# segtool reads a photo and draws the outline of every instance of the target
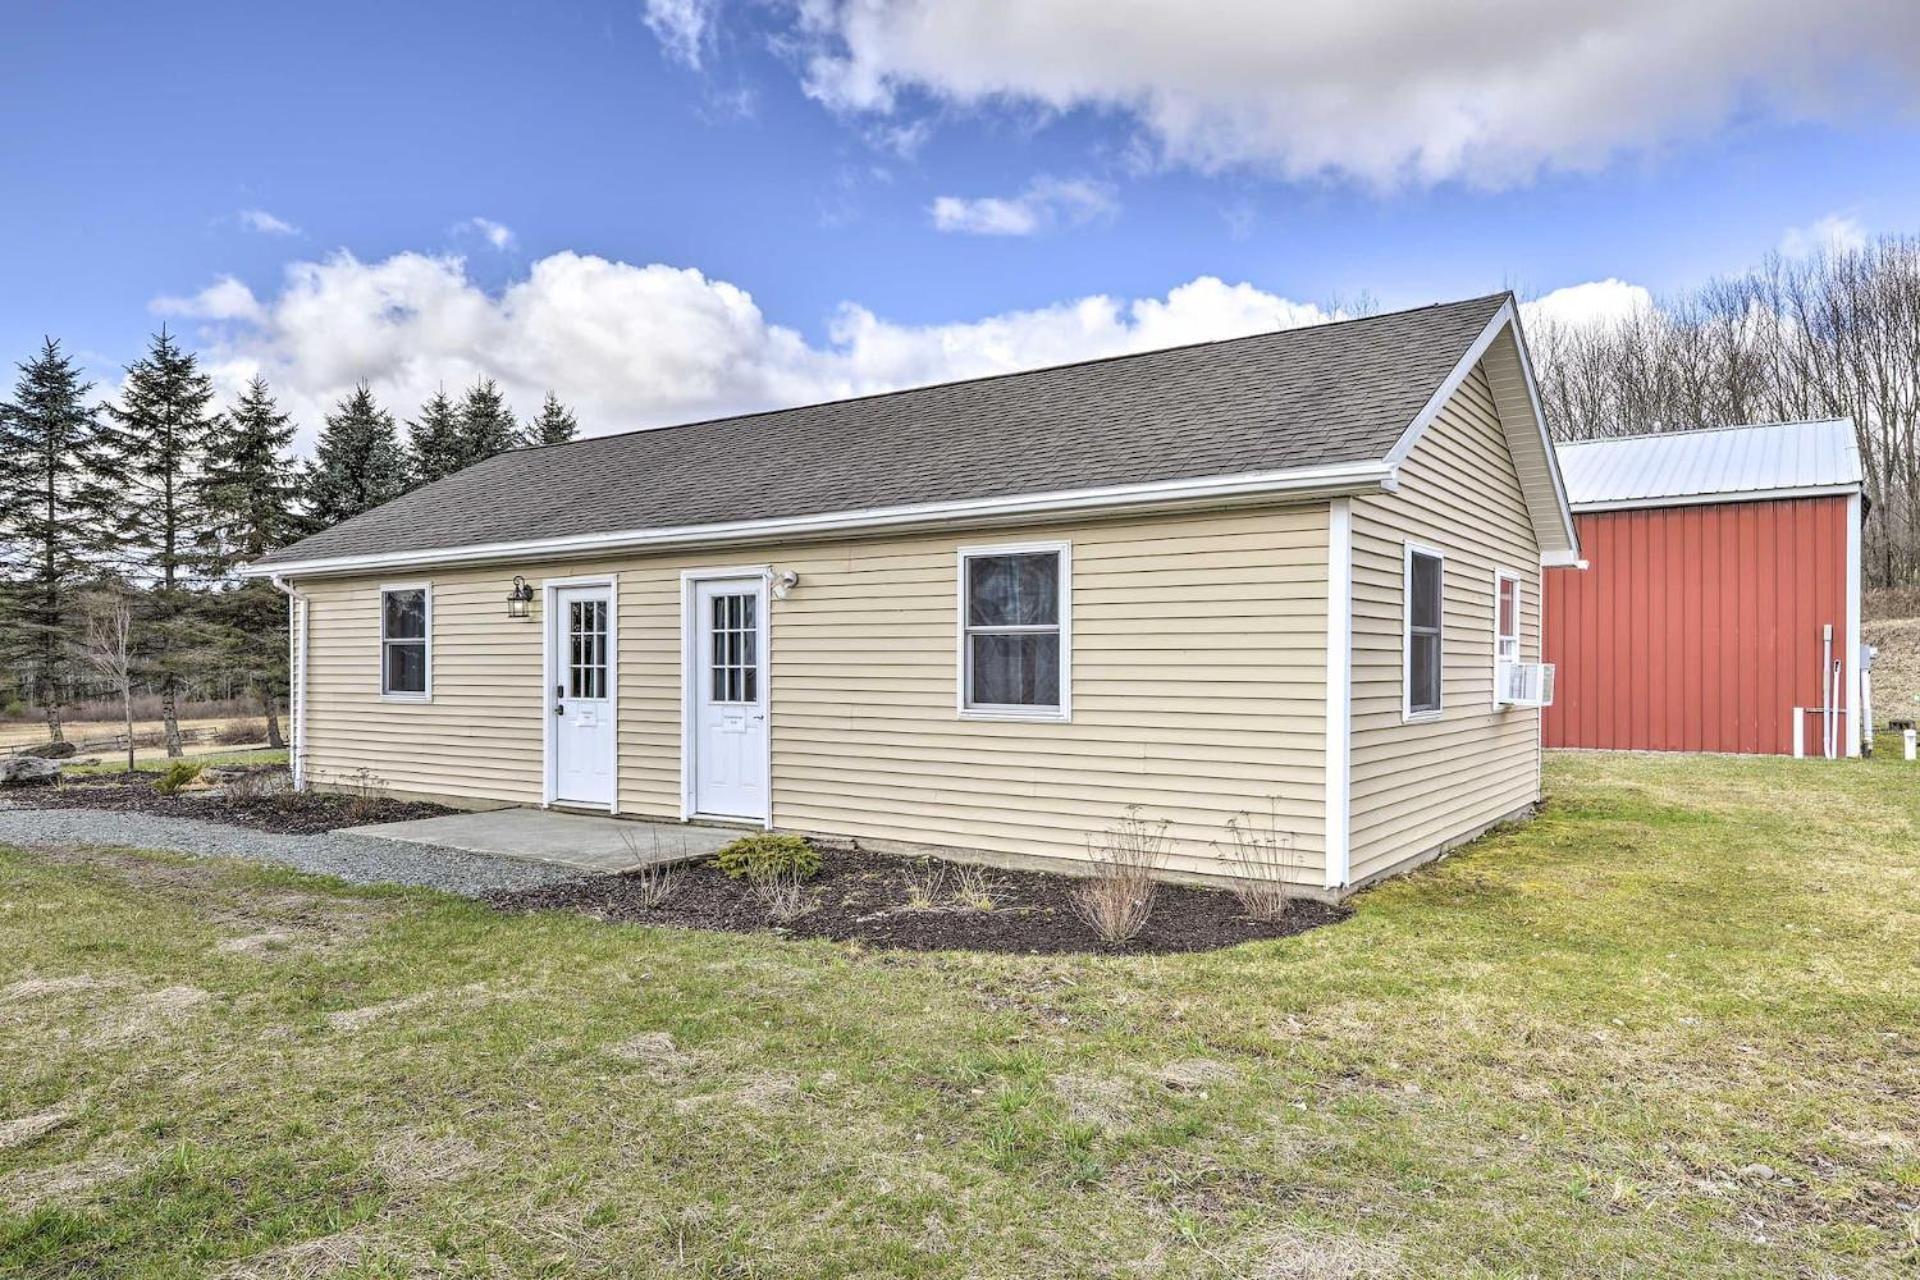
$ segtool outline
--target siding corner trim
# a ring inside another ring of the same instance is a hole
[[[1330,501],[1328,519],[1325,754],[1324,787],[1326,888],[1339,890],[1348,884],[1350,877],[1352,709],[1352,587],[1353,541],[1351,499],[1341,496]]]

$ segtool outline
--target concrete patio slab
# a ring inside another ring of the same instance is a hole
[[[465,812],[430,818],[345,828],[347,834],[460,849],[464,851],[566,866],[593,873],[617,873],[653,863],[677,862],[708,856],[742,834],[732,829],[643,821],[525,808],[511,808],[480,812]]]

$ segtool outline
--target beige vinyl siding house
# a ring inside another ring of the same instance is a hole
[[[1538,661],[1540,564],[1577,556],[1529,385],[1510,299],[1496,298],[1297,334],[1194,347],[1104,405],[1088,402],[1146,356],[828,406],[850,455],[870,431],[897,445],[924,420],[955,412],[986,430],[1045,402],[1049,441],[1087,413],[1151,435],[1165,416],[1192,413],[1192,386],[1154,404],[1155,387],[1184,378],[1221,379],[1220,397],[1247,396],[1265,358],[1299,346],[1324,377],[1295,377],[1311,411],[1301,433],[1336,430],[1348,360],[1419,364],[1393,407],[1340,410],[1371,434],[1342,457],[1289,468],[1249,468],[1124,484],[796,515],[733,529],[636,506],[634,530],[517,538],[492,515],[555,469],[620,474],[607,451],[638,450],[635,479],[694,471],[679,457],[737,420],[513,454],[402,501],[276,554],[255,568],[287,589],[294,609],[296,773],[302,786],[366,785],[473,807],[552,804],[669,821],[724,820],[858,842],[860,847],[1072,868],[1085,860],[1087,842],[1133,809],[1170,824],[1170,875],[1229,878],[1227,821],[1250,812],[1292,836],[1301,886],[1330,895],[1427,858],[1539,798],[1539,710],[1496,703],[1496,570],[1512,575],[1519,661]],[[1409,718],[1404,560],[1409,542],[1444,553],[1441,708]],[[1098,435],[1057,462],[1089,479],[1172,463],[1102,460]],[[767,414],[758,436],[792,460],[809,449],[806,424]],[[422,529],[450,505],[487,527]],[[1046,379],[1091,370],[1072,396]],[[530,597],[514,618],[505,598],[517,579]],[[1436,353],[1412,344],[1446,325]],[[994,406],[951,401],[991,394]]]

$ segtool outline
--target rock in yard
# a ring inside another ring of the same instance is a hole
[[[53,784],[59,779],[61,766],[55,761],[29,755],[17,755],[0,760],[0,787],[21,787]]]
[[[21,754],[47,760],[58,760],[70,758],[77,754],[77,745],[69,741],[60,741],[41,744],[24,749]]]

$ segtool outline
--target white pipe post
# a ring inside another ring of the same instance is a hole
[[[1792,709],[1793,727],[1793,739],[1792,754],[1794,759],[1804,759],[1804,723],[1805,707],[1796,706]]]
[[[1910,762],[1915,761],[1917,745],[1920,741],[1920,731],[1910,728],[1903,731],[1904,749],[1905,759]]]
[[[1832,659],[1833,629],[1832,624],[1824,624],[1823,629],[1823,652],[1821,668],[1822,726],[1822,753],[1824,758],[1831,758],[1832,748],[1830,673]]]

